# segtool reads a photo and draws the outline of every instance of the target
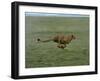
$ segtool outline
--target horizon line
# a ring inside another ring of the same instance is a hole
[[[43,16],[48,17],[49,16],[62,17],[89,17],[89,15],[81,14],[69,14],[65,13],[67,14],[63,13],[47,13],[35,12],[25,12],[25,16]]]

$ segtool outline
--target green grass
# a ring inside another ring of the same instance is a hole
[[[89,65],[89,18],[87,17],[54,17],[39,17],[33,16],[35,17],[30,16],[26,16],[25,19],[25,64],[26,68],[44,67],[48,67],[65,66],[72,66],[85,65]],[[36,40],[38,38],[45,39],[49,39],[47,38],[57,35],[55,34],[59,34],[62,33],[66,35],[70,34],[74,34],[76,36],[76,40],[74,40],[64,49],[57,48],[57,44],[53,42],[42,43],[37,43]],[[32,40],[35,39],[35,41]]]

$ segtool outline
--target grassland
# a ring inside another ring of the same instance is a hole
[[[25,19],[25,67],[27,68],[44,67],[68,66],[72,66],[87,65],[89,64],[89,18],[87,17],[46,17],[30,16],[26,16]],[[46,39],[47,39],[52,36],[56,36],[54,35],[59,34],[61,33],[66,35],[69,34],[73,34],[75,35],[77,39],[71,42],[65,49],[61,49],[57,48],[57,44],[53,42],[41,43],[37,43],[36,40],[37,38]]]

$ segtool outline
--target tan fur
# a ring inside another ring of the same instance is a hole
[[[47,40],[41,41],[39,38],[38,41],[45,42],[53,41],[59,44],[58,45],[57,47],[59,48],[63,48],[63,50],[66,46],[66,44],[68,44],[74,39],[75,39],[77,38],[73,35],[66,35],[68,36],[64,35],[57,35],[52,38]]]

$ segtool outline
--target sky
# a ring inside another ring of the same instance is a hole
[[[33,12],[25,12],[25,16],[49,16],[62,17],[89,17],[89,15],[86,15],[82,14],[84,15],[80,14],[68,14],[56,13],[45,13]]]

